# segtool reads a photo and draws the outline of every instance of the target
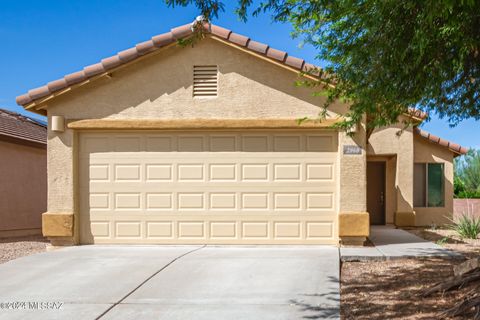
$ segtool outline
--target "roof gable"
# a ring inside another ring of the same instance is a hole
[[[121,67],[150,54],[160,49],[176,44],[178,40],[190,37],[193,33],[194,23],[188,24],[174,28],[168,32],[152,37],[149,41],[142,42],[129,49],[120,52],[116,55],[103,59],[98,63],[83,68],[83,70],[66,75],[62,78],[52,81],[45,85],[31,90],[24,94],[17,97],[15,102],[27,109],[31,109],[60,94],[69,91],[76,86],[92,81]],[[249,53],[253,54],[273,63],[278,64],[298,73],[304,72],[308,72],[314,75],[318,75],[318,70],[314,65],[307,63],[302,59],[290,56],[286,52],[272,48],[266,44],[261,43],[253,40],[248,37],[235,33],[230,30],[211,24],[204,24],[203,27],[207,36],[225,43]],[[42,112],[41,110],[31,110],[33,111]]]
[[[415,127],[414,130],[415,134],[419,135],[419,136],[428,140],[429,142],[437,144],[448,149],[457,155],[462,155],[467,153],[468,152],[468,148],[459,145],[450,141],[448,141],[432,134],[428,132],[417,127]]]

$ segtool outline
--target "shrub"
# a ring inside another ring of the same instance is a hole
[[[472,239],[476,239],[480,233],[480,217],[471,216],[464,214],[456,220],[458,221],[453,221],[451,227],[460,237],[465,238]]]
[[[454,160],[455,169],[454,186],[454,194],[456,198],[480,198],[480,150],[470,149],[466,155],[459,157]]]

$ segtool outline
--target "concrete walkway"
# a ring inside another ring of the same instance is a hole
[[[340,298],[339,287],[339,259],[338,248],[326,246],[253,246],[249,247],[159,246],[78,246],[30,256],[0,264],[0,319],[66,319],[70,320],[109,319],[265,319],[339,319]]]
[[[406,231],[389,226],[371,226],[369,239],[373,243],[374,247],[344,247],[340,248],[340,253],[342,261],[355,261],[378,260],[384,260],[410,258],[441,257],[456,259],[464,257],[461,254],[442,247],[432,242],[425,240]]]

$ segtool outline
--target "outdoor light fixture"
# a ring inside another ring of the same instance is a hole
[[[52,116],[51,119],[51,130],[54,132],[64,132],[65,128],[65,124],[64,117],[62,116]]]

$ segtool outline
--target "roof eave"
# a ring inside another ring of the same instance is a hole
[[[431,143],[435,143],[435,144],[448,149],[450,152],[454,153],[454,157],[455,157],[466,154],[467,153],[469,149],[458,144],[445,140],[417,127],[415,127],[414,132]]]
[[[76,88],[105,77],[112,73],[160,52],[167,48],[178,45],[178,40],[187,39],[192,36],[191,23],[173,29],[169,32],[152,37],[151,40],[140,43],[133,47],[108,58],[102,59],[100,63],[85,67],[83,70],[67,75],[63,78],[50,82],[46,85],[31,90],[27,93],[17,97],[17,103],[30,111],[40,114],[45,115],[46,111],[41,109],[47,102]],[[290,56],[285,52],[275,49],[239,34],[234,33],[230,30],[214,25],[210,25],[207,30],[206,36],[210,38],[241,50],[245,52],[301,75],[311,80],[320,81],[318,67],[307,63],[302,59]]]

